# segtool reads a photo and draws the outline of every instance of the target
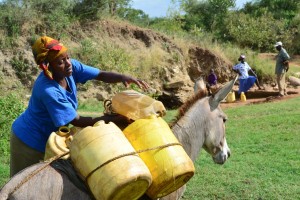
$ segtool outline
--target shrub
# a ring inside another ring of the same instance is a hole
[[[292,44],[293,32],[291,31],[285,31],[285,25],[286,25],[284,21],[279,21],[274,19],[271,14],[266,13],[260,17],[253,18],[252,16],[246,14],[240,13],[234,13],[225,20],[226,26],[226,34],[227,39],[229,39],[240,45],[242,47],[246,47],[262,51],[270,51],[274,50],[274,43],[279,40],[284,41],[286,47]]]
[[[25,110],[25,106],[24,105],[20,100],[20,99],[16,94],[12,93],[7,96],[3,97],[0,97],[0,108],[1,106],[0,113],[0,154],[4,156],[8,156],[9,154],[9,142],[8,142],[10,137],[11,127],[13,120],[18,116]]]
[[[10,61],[10,63],[12,66],[17,76],[22,83],[23,85],[30,86],[33,82],[33,76],[37,74],[38,72],[38,67],[37,69],[36,65],[33,65],[26,59],[21,55],[17,55],[19,56],[14,56]]]

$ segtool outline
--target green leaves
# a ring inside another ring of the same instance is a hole
[[[25,105],[21,102],[19,97],[13,93],[5,97],[0,97],[0,148],[0,154],[3,155],[8,155],[9,153],[9,141],[11,130],[11,125],[13,121],[18,116],[25,110]]]

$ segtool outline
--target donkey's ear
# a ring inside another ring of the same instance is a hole
[[[195,81],[194,86],[194,93],[198,93],[197,92],[206,90],[206,86],[205,84],[202,76],[198,77]]]
[[[211,110],[213,110],[218,107],[219,103],[225,98],[232,89],[238,77],[237,75],[234,79],[229,82],[226,83],[221,89],[217,91],[217,93],[211,96],[209,100],[209,102]]]

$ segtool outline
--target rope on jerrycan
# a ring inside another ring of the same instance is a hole
[[[182,144],[178,143],[168,143],[170,144],[166,144],[155,147],[149,148],[143,150],[139,150],[137,151],[124,154],[118,156],[108,160],[99,166],[97,167],[93,170],[86,176],[85,180],[87,183],[88,178],[96,171],[107,164],[117,159],[127,156],[138,154],[144,152],[158,149],[162,149],[166,147],[178,145],[182,146]]]

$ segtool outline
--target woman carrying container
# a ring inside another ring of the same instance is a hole
[[[246,57],[245,55],[240,55],[240,56],[238,59],[239,63],[233,67],[233,70],[237,73],[239,74],[239,90],[238,92],[239,96],[242,92],[246,93],[254,84],[254,83],[257,85],[258,89],[262,89],[258,82],[257,77],[255,76],[250,76],[247,71],[251,71],[254,75],[254,73],[248,63],[245,61]]]
[[[122,82],[126,87],[130,84],[133,83],[144,89],[148,89],[149,85],[144,81],[128,76],[117,73],[104,71],[98,69],[84,64],[76,60],[69,57],[67,48],[63,44],[56,40],[46,36],[42,36],[33,43],[32,49],[35,61],[43,71],[38,76],[34,84],[27,109],[13,122],[12,128],[10,149],[11,153],[10,160],[10,175],[11,177],[21,170],[33,164],[37,163],[44,158],[45,148],[48,138],[52,132],[56,132],[62,126],[70,124],[79,127],[93,126],[98,120],[104,120],[106,123],[110,121],[117,123],[126,119],[119,115],[114,116],[106,115],[93,118],[80,116],[77,112],[78,103],[76,83],[84,83],[89,80],[96,80],[108,83],[115,83]]]

